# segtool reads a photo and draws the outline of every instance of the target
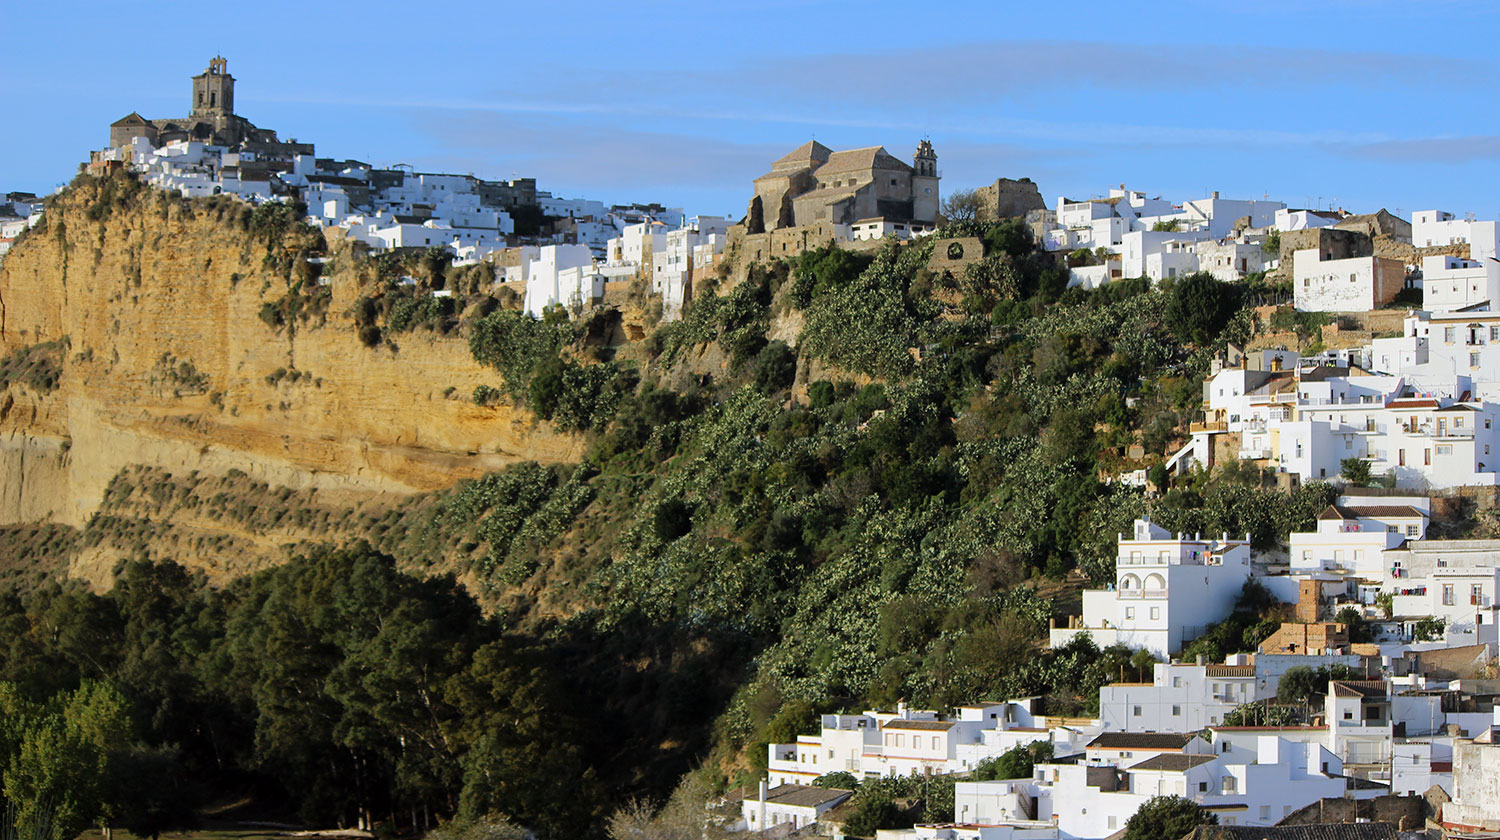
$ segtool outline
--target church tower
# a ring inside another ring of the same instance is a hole
[[[227,73],[227,60],[221,56],[215,56],[210,62],[206,70],[193,78],[192,115],[196,117],[209,117],[228,116],[233,114],[233,98],[234,78]]]
[[[913,198],[913,221],[932,222],[937,218],[939,203],[939,181],[940,177],[937,167],[937,156],[929,140],[923,139],[919,144],[913,158],[912,194]]]

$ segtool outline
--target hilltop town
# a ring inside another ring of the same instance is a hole
[[[361,539],[417,574],[452,574],[520,632],[607,649],[593,634],[633,628],[657,646],[623,655],[659,709],[611,696],[610,719],[640,725],[636,757],[612,755],[610,790],[662,790],[661,777],[699,760],[713,781],[696,833],[901,840],[1084,840],[1141,836],[1156,809],[1173,808],[1202,823],[1189,837],[1479,838],[1500,835],[1500,468],[1500,227],[1433,209],[1412,214],[1297,208],[1272,199],[1162,198],[1124,185],[1050,205],[1024,176],[943,194],[935,144],[920,138],[908,162],[879,146],[838,151],[812,140],[767,163],[738,219],[645,204],[557,198],[529,178],[494,180],[328,157],[238,115],[227,60],[216,56],[192,82],[188,117],[124,116],[58,197],[8,192],[0,206],[5,475],[18,489],[0,505],[20,556],[106,589],[127,559],[174,560],[222,585],[316,546]],[[662,697],[703,683],[692,737]]]

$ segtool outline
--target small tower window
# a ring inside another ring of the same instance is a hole
[[[216,93],[212,92],[210,94],[210,107],[217,107],[216,98]]]

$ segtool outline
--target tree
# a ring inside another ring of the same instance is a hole
[[[1339,610],[1335,617],[1336,621],[1346,625],[1351,642],[1367,642],[1371,640],[1371,633],[1360,610],[1350,605]]]
[[[999,756],[979,762],[972,772],[971,778],[976,781],[983,781],[1031,778],[1036,761],[1049,761],[1052,757],[1052,743],[1045,741],[1038,741],[1028,744],[1016,746]]]
[[[1218,825],[1218,817],[1191,800],[1177,796],[1155,796],[1142,805],[1127,822],[1124,840],[1165,840],[1169,838],[1180,838],[1202,825]]]
[[[1340,474],[1346,481],[1358,486],[1368,485],[1371,480],[1371,467],[1369,462],[1357,457],[1343,458],[1340,463]]]
[[[1279,703],[1300,706],[1309,704],[1314,697],[1322,696],[1326,688],[1326,681],[1320,686],[1313,668],[1305,666],[1293,666],[1282,674],[1278,684],[1277,699]]]
[[[1138,680],[1145,680],[1145,675],[1148,669],[1153,667],[1159,660],[1149,649],[1141,648],[1136,651],[1131,657],[1130,661],[1132,666],[1136,671]]]
[[[1290,726],[1297,722],[1297,710],[1290,706],[1274,705],[1258,702],[1253,702],[1240,705],[1225,714],[1223,721],[1224,726]]]
[[[940,212],[944,219],[949,222],[976,222],[984,211],[984,202],[977,190],[955,190],[943,198],[941,203]]]
[[[1418,621],[1414,627],[1414,641],[1436,641],[1442,637],[1445,627],[1443,619],[1429,616]]]
[[[847,771],[834,771],[818,776],[812,781],[812,785],[817,787],[850,790],[856,789],[859,784],[858,779],[851,773]]]
[[[1158,463],[1151,466],[1147,472],[1147,480],[1159,492],[1164,492],[1168,489],[1169,475],[1167,468],[1162,464]]]
[[[1181,220],[1173,219],[1171,220],[1160,220],[1154,223],[1152,227],[1152,231],[1157,232],[1173,232],[1181,230]]]
[[[873,838],[879,829],[910,827],[914,822],[900,810],[888,796],[876,792],[859,796],[854,814],[845,822],[844,832],[852,837]]]
[[[1165,323],[1180,340],[1204,347],[1213,341],[1238,309],[1240,304],[1240,290],[1231,284],[1221,282],[1206,272],[1199,271],[1182,278],[1173,286],[1170,298],[1164,312]]]
[[[796,374],[797,358],[795,352],[784,342],[777,340],[767,344],[757,355],[755,378],[757,388],[766,393],[775,393],[791,386],[795,379]]]

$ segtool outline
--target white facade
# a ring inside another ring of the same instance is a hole
[[[772,744],[768,746],[768,778],[772,784],[807,783],[821,775],[841,770],[859,777],[925,775],[967,772],[983,761],[997,757],[1014,748],[1042,741],[1051,743],[1056,756],[1082,753],[1085,744],[1099,732],[1098,726],[1052,725],[1033,712],[1034,698],[1016,700],[961,706],[953,718],[928,710],[912,710],[901,704],[895,713],[871,710],[857,715],[823,715],[819,734],[800,736],[795,744]]]
[[[552,306],[574,307],[586,304],[603,295],[603,278],[593,271],[593,254],[585,245],[549,245],[540,248],[536,259],[532,260],[527,270],[526,288],[524,308],[527,313],[539,318]]]
[[[1121,535],[1118,546],[1115,588],[1084,591],[1082,620],[1068,628],[1052,629],[1050,636],[1053,647],[1063,646],[1077,634],[1088,632],[1101,647],[1117,643],[1146,648],[1163,659],[1228,614],[1250,574],[1250,540],[1222,538],[1205,540],[1195,536],[1174,535],[1145,518],[1135,522],[1132,540]]]
[[[1478,308],[1487,310],[1500,308],[1500,261],[1492,256],[1479,260],[1465,259],[1449,256],[1430,256],[1422,258],[1423,309],[1435,312],[1450,312]]]
[[[1285,232],[1334,226],[1340,218],[1338,214],[1330,211],[1280,209],[1275,214],[1273,224],[1276,230]]]
[[[1255,665],[1232,659],[1233,664],[1205,664],[1157,663],[1153,669],[1152,683],[1115,683],[1100,687],[1100,719],[1106,731],[1141,732],[1193,732],[1221,723],[1224,715],[1239,705],[1257,699]]]
[[[1153,796],[1168,795],[1185,797],[1219,814],[1221,825],[1273,826],[1293,811],[1326,797],[1337,798],[1347,796],[1342,762],[1323,747],[1268,735],[1258,738],[1254,752],[1236,751],[1220,755],[1204,754],[1162,755],[1117,768],[1076,765],[1040,765],[1037,769],[1037,819],[1054,819],[1063,838],[1105,838],[1123,829],[1130,816]],[[1370,798],[1384,790],[1352,791],[1355,798]]]
[[[1497,256],[1497,249],[1500,245],[1500,235],[1495,221],[1481,221],[1470,219],[1457,219],[1450,213],[1436,210],[1414,212],[1412,220],[1412,244],[1418,247],[1436,247],[1466,244],[1470,246],[1470,259],[1480,261]]]
[[[837,789],[827,789],[787,783],[745,798],[742,802],[742,820],[749,830],[755,832],[769,831],[783,825],[788,830],[797,830],[815,824],[821,816],[851,796],[853,791]]]
[[[1496,484],[1495,462],[1500,443],[1495,435],[1500,406],[1482,397],[1500,391],[1499,373],[1482,367],[1490,355],[1500,364],[1500,317],[1495,318],[1493,340],[1489,324],[1467,320],[1436,328],[1442,344],[1431,340],[1432,321],[1407,318],[1408,330],[1424,333],[1399,339],[1380,339],[1356,353],[1368,366],[1405,368],[1404,373],[1372,373],[1364,369],[1299,365],[1294,369],[1252,370],[1245,367],[1221,368],[1205,385],[1205,423],[1193,428],[1194,439],[1206,452],[1211,435],[1229,433],[1240,435],[1239,459],[1258,461],[1279,472],[1295,474],[1305,480],[1337,478],[1346,458],[1367,460],[1374,475],[1393,474],[1399,487],[1446,487]],[[1470,373],[1489,378],[1475,381]]]
[[[1399,261],[1376,257],[1356,257],[1340,259],[1321,259],[1320,250],[1313,248],[1293,252],[1293,277],[1295,306],[1298,311],[1332,312],[1364,312],[1374,310],[1389,302],[1404,285],[1405,270]]]

